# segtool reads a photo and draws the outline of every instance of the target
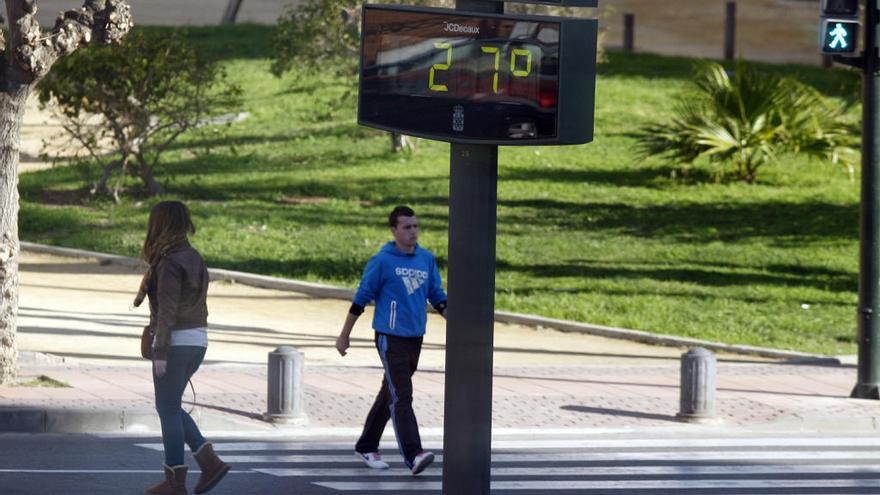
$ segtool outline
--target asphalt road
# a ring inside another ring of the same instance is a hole
[[[595,433],[567,434],[562,438],[527,432],[508,438],[494,439],[492,494],[533,495],[550,493],[652,495],[782,495],[875,494],[880,492],[880,439],[867,437],[771,436],[745,432],[735,436],[717,437],[717,430],[708,438],[676,436],[674,429],[649,433],[624,432],[612,435]],[[401,464],[391,440],[383,443],[385,457],[393,467],[387,471],[370,470],[359,463],[351,452],[351,438],[286,439],[274,436],[214,439],[217,452],[234,466],[232,472],[211,494],[285,494],[318,495],[342,493],[363,494],[383,493],[409,495],[440,493],[442,478],[442,456],[420,476],[412,476]],[[153,437],[100,437],[84,435],[0,435],[0,486],[5,495],[48,493],[59,495],[138,493],[158,479],[162,457],[160,439]],[[425,445],[440,454],[439,441],[427,439]],[[195,472],[188,481],[191,488],[197,477]]]

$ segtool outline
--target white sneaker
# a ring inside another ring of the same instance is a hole
[[[422,451],[421,453],[417,454],[413,460],[413,465],[411,470],[413,475],[416,475],[420,473],[433,462],[434,458],[434,454],[426,451]]]
[[[355,452],[356,456],[360,459],[369,467],[375,469],[389,469],[389,465],[381,459],[381,455],[377,452],[367,453],[363,453]]]

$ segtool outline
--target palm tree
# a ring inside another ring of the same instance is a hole
[[[694,82],[697,90],[694,94],[679,99],[671,122],[647,125],[640,134],[640,148],[645,155],[662,155],[671,161],[692,163],[702,157],[718,162],[733,163],[739,179],[752,183],[756,178],[758,168],[765,163],[774,162],[784,153],[802,153],[847,166],[852,174],[856,156],[855,147],[858,134],[847,120],[845,107],[835,105],[816,90],[793,79],[762,73],[742,62],[737,64],[732,76],[718,63],[702,62],[696,66]]]

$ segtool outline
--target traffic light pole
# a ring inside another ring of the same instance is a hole
[[[880,96],[878,92],[880,85],[877,26],[878,20],[878,0],[867,0],[865,8],[864,51],[862,57],[849,64],[859,66],[863,71],[863,109],[860,250],[859,296],[857,316],[859,337],[858,380],[851,394],[852,398],[880,399],[880,365],[880,295],[880,208],[880,152],[878,148],[880,125]]]

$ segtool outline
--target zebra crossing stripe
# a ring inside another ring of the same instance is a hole
[[[493,454],[491,458],[493,463],[537,462],[585,462],[630,461],[663,461],[667,462],[708,461],[722,462],[731,461],[837,461],[845,460],[864,461],[880,461],[880,452],[870,451],[846,451],[802,452],[786,450],[779,451],[765,450],[763,451],[731,451],[683,452],[679,451],[659,452],[627,452],[581,453],[577,452],[545,453],[536,452],[511,454],[509,453]],[[286,463],[358,463],[352,454],[347,453],[338,454],[248,455],[224,455],[223,459],[228,463],[245,464]],[[404,462],[399,455],[384,455],[382,459],[392,462]],[[434,462],[442,462],[444,455],[436,454]]]
[[[556,481],[491,481],[491,490],[552,490],[556,491],[585,490],[599,490],[625,493],[634,490],[655,490],[660,489],[671,490],[716,489],[756,489],[845,488],[880,488],[880,479],[830,480],[822,479],[800,480],[671,480],[641,480],[595,481],[572,480]],[[416,481],[402,482],[392,481],[370,482],[327,481],[314,483],[315,485],[340,491],[417,491],[438,491],[442,489],[442,481]]]
[[[397,466],[392,466],[392,469],[371,469],[366,467],[350,468],[262,468],[253,469],[253,471],[278,477],[403,477],[412,478],[411,472],[401,463]],[[436,465],[432,465],[432,469],[419,474],[419,478],[434,477],[442,476],[442,472]],[[394,467],[399,467],[399,469],[394,469]]]
[[[880,493],[880,438],[868,437],[811,438],[802,436],[766,438],[709,438],[574,439],[502,440],[493,442],[491,490],[504,491],[530,490],[540,493],[568,493],[583,492],[626,495],[631,492],[657,490],[679,494],[719,490],[743,493],[758,490],[768,493],[803,493],[810,490],[813,495],[838,495],[842,492]],[[354,455],[351,442],[326,442],[232,442],[213,444],[225,460],[237,468],[264,475],[307,479],[311,485],[341,492],[381,493],[386,492],[435,493],[442,490],[443,455],[437,455],[435,465],[417,477],[412,477],[391,441],[381,444],[388,454],[383,457],[393,465],[391,470],[376,470],[365,468]],[[441,441],[425,442],[425,448],[438,449]],[[162,444],[137,444],[142,447],[160,450]]]
[[[438,491],[442,489],[442,482],[438,481],[383,482],[316,482],[315,485],[337,490],[342,491],[362,491],[366,490],[373,491],[398,491],[402,490],[413,491]],[[493,483],[492,489],[498,489]]]
[[[348,463],[356,463],[362,466],[363,462],[356,459],[353,452],[347,452],[336,454],[326,454],[284,455],[223,455],[221,459],[230,464],[254,464],[277,463],[329,463],[333,464]],[[382,458],[386,461],[397,462],[403,465],[403,460],[401,456],[397,455],[383,455]],[[442,456],[436,455],[435,461],[442,459]]]
[[[154,469],[135,470],[131,469],[120,469],[116,470],[108,469],[0,469],[0,474],[5,474],[9,473],[16,474],[122,474],[126,475],[133,474],[156,474],[158,470]],[[238,470],[231,470],[226,474],[250,474],[256,472],[255,470],[248,470],[244,471]],[[201,474],[200,470],[190,470],[188,474]]]
[[[16,474],[127,474],[154,474],[158,471],[154,469],[150,470],[123,470],[89,469],[0,469],[0,473],[5,474],[9,473]]]
[[[711,438],[705,439],[691,438],[635,439],[593,439],[559,440],[546,439],[538,440],[496,440],[492,442],[493,449],[554,449],[577,448],[589,449],[610,448],[660,448],[664,447],[691,448],[706,450],[713,448],[734,447],[758,447],[762,449],[781,446],[794,447],[880,447],[880,436],[876,437],[855,437],[813,438],[808,437],[744,438]],[[353,441],[341,442],[224,442],[213,443],[216,452],[233,451],[295,450],[299,451],[353,449]],[[161,452],[164,446],[160,443],[138,443],[137,446]],[[442,441],[423,442],[424,448],[438,450],[442,448]],[[396,443],[392,441],[385,441],[379,446],[389,451],[397,448]]]
[[[778,475],[782,476],[799,475],[880,475],[880,468],[869,465],[788,465],[763,464],[759,465],[687,466],[585,466],[563,467],[492,467],[491,476],[519,476],[528,477],[551,476],[601,476],[605,477],[628,476],[654,476],[701,475],[705,476],[718,475]],[[382,477],[411,476],[408,470],[393,469],[381,470],[363,468],[260,468],[253,471],[280,477]],[[435,468],[426,472],[420,476],[439,476],[443,473]]]

